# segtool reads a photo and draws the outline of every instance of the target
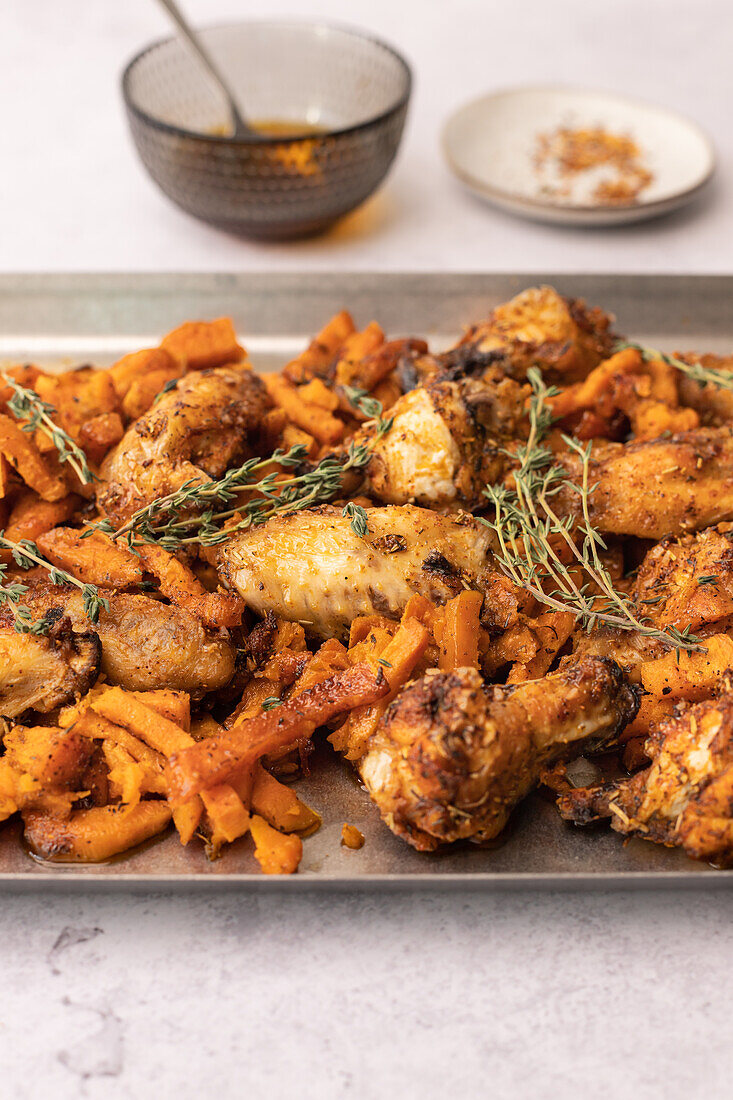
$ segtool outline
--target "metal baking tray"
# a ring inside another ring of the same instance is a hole
[[[435,348],[449,343],[465,324],[484,317],[493,306],[528,286],[546,282],[567,295],[580,296],[617,314],[619,330],[665,350],[733,351],[733,276],[493,274],[148,274],[0,275],[0,361],[31,361],[60,368],[88,362],[105,365],[126,352],[157,343],[163,333],[187,319],[231,315],[256,367],[274,370],[301,348],[333,312],[348,307],[360,324],[376,318],[390,335],[427,335]],[[350,768],[323,747],[313,757],[310,776],[298,784],[298,792],[323,815],[323,828],[306,842],[298,875],[274,878],[261,875],[246,838],[227,848],[220,859],[210,864],[198,842],[184,849],[172,833],[108,864],[82,867],[41,864],[23,850],[17,823],[0,827],[0,881],[6,887],[51,888],[98,885],[115,888],[234,885],[280,886],[295,891],[314,886],[449,887],[634,886],[722,886],[733,882],[733,871],[716,871],[681,854],[636,840],[626,842],[606,828],[583,831],[562,823],[552,803],[537,793],[518,807],[502,837],[490,848],[455,846],[441,854],[418,854],[389,832]],[[356,824],[367,837],[359,852],[340,847],[342,823]]]

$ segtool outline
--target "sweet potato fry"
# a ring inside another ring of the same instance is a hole
[[[161,369],[171,372],[169,377],[176,377],[176,371],[180,372],[180,368],[176,360],[163,348],[146,349],[126,355],[112,366],[108,372],[120,400],[123,399],[135,381]]]
[[[366,372],[362,372],[363,361],[384,344],[385,340],[384,332],[376,322],[370,322],[363,331],[351,334],[343,344],[335,370],[335,380],[338,385],[356,386],[370,390],[382,375],[377,372],[372,371],[375,375],[373,383],[369,385],[365,384]],[[383,373],[388,373],[390,367]]]
[[[338,350],[355,330],[353,319],[347,311],[341,311],[328,322],[304,351],[286,366],[283,373],[291,381],[297,384],[309,380],[315,376],[326,372],[334,359]]]
[[[163,771],[165,758],[128,731],[88,709],[77,721],[75,728],[87,738],[102,741],[105,746],[108,741],[118,745],[143,769],[144,777],[141,786],[142,793],[167,794],[167,787]]]
[[[653,695],[671,700],[677,699],[700,700],[710,696],[728,669],[733,669],[733,639],[726,634],[718,634],[704,639],[705,652],[685,652],[673,651],[656,660],[642,663],[640,670],[642,686]]]
[[[377,393],[376,389],[396,367],[402,357],[410,352],[426,354],[429,348],[425,341],[413,339],[399,339],[393,341],[377,343],[373,350],[367,351],[361,360],[348,363],[348,359],[355,353],[348,343],[343,352],[343,359],[337,366],[336,375],[337,381],[350,375],[351,379],[346,384],[355,385],[368,391],[379,400],[384,401],[384,394]],[[357,335],[364,337],[369,335],[363,346],[375,341],[381,330],[378,326],[370,333],[371,325],[365,332]]]
[[[182,367],[176,362],[172,362],[171,366],[158,368],[149,372],[133,380],[122,401],[122,407],[125,417],[129,420],[136,420],[152,407],[158,394],[162,392],[167,383],[172,382],[181,375]]]
[[[482,594],[474,591],[465,591],[445,604],[439,643],[440,648],[439,667],[445,672],[461,667],[479,668],[479,618],[483,600]]]
[[[139,698],[137,693],[127,692],[118,687],[113,687],[93,699],[92,708],[110,721],[126,729],[144,741],[149,747],[167,757],[176,751],[187,747],[193,743],[190,735],[178,725],[158,712]]]
[[[213,629],[238,626],[241,622],[245,607],[243,600],[234,594],[226,592],[208,592],[189,567],[158,545],[146,544],[139,547],[140,558],[146,570],[157,578],[161,592],[173,603],[188,610],[207,626]]]
[[[106,763],[109,770],[109,781],[113,798],[118,798],[126,805],[135,805],[140,801],[145,777],[145,770],[123,746],[107,738],[103,743],[103,750]]]
[[[5,499],[13,488],[13,469],[7,459],[0,455],[0,499]]]
[[[4,368],[3,372],[23,387],[33,389],[37,379],[42,373],[38,367],[30,364],[25,364]],[[7,403],[13,396],[13,390],[4,380],[0,379],[0,412],[7,412]]]
[[[38,493],[44,501],[57,502],[68,495],[68,486],[62,473],[48,460],[42,456],[30,435],[24,432],[17,421],[6,415],[0,413],[0,452],[27,485]]]
[[[221,736],[210,738],[187,749],[174,752],[167,769],[170,801],[175,805],[211,786],[227,780],[234,774],[265,756],[287,746],[303,744],[317,728],[338,715],[359,705],[377,700],[389,692],[389,684],[382,673],[376,675],[368,665],[358,665],[336,675],[265,713],[240,722]]]
[[[201,821],[204,811],[203,803],[200,797],[196,796],[173,809],[173,820],[175,828],[178,833],[181,845],[186,846],[193,837]]]
[[[55,727],[28,727],[17,725],[6,733],[4,738],[5,758],[12,768],[31,776],[43,786],[55,789],[70,789],[75,787],[83,770],[89,761],[92,744],[77,728],[63,729]]]
[[[222,784],[201,792],[201,797],[211,825],[211,834],[208,847],[209,853],[213,859],[217,856],[223,843],[231,843],[248,832],[250,825],[250,815],[238,793],[229,784]]]
[[[300,800],[293,789],[280,782],[259,763],[255,766],[251,797],[252,810],[264,818],[273,826],[283,832],[295,832],[302,836],[309,836],[321,826],[321,816]]]
[[[43,501],[34,491],[24,491],[16,500],[10,513],[5,534],[7,538],[16,541],[24,538],[35,542],[43,533],[50,531],[57,523],[62,523],[70,518],[80,503],[80,497],[70,493],[56,502]]]
[[[303,848],[301,838],[294,834],[286,835],[276,830],[258,815],[254,814],[251,819],[251,830],[255,845],[255,856],[264,874],[291,874],[297,871],[302,856]]]
[[[409,601],[400,625],[394,636],[386,639],[384,647],[376,646],[371,656],[367,658],[367,666],[380,671],[387,681],[389,689],[380,700],[373,700],[352,709],[344,724],[329,737],[329,741],[337,751],[344,753],[346,759],[353,761],[359,759],[365,750],[367,742],[374,732],[387,707],[407,681],[425,653],[430,640],[428,628],[416,617],[409,613],[411,601]],[[423,604],[412,604],[413,608],[424,610]]]
[[[109,371],[85,367],[55,375],[42,375],[37,379],[34,387],[39,396],[53,407],[53,420],[78,442],[81,438],[81,429],[86,422],[103,414],[118,413],[120,409],[119,398]],[[46,437],[42,436],[43,446],[54,447]]]
[[[136,806],[111,805],[73,812],[68,821],[41,811],[26,811],[23,815],[26,839],[34,852],[44,859],[65,862],[100,862],[110,858],[139,844],[164,830],[171,818],[171,809],[164,800],[140,801]]]
[[[119,543],[115,542],[102,532],[96,531],[83,538],[83,531],[62,527],[57,527],[37,537],[39,547],[48,560],[81,581],[102,587],[123,589],[139,585],[144,577],[138,557]]]
[[[321,444],[334,445],[343,439],[345,432],[345,423],[319,406],[308,404],[303,400],[300,389],[280,375],[269,375],[264,379],[271,396],[277,405],[283,408],[292,422],[313,437]]]
[[[232,320],[226,316],[210,322],[186,322],[166,335],[161,342],[161,348],[169,353],[178,363],[183,365],[189,370],[199,370],[218,366],[242,360],[245,355],[243,348],[238,344]]]
[[[550,611],[539,616],[531,622],[532,629],[539,643],[539,647],[535,656],[526,662],[515,662],[507,678],[507,683],[516,683],[541,677],[548,671],[557,654],[570,636],[575,625],[575,616],[570,612],[560,612]]]
[[[562,418],[579,409],[592,408],[616,375],[642,373],[643,365],[640,353],[636,349],[627,348],[618,352],[603,362],[590,373],[584,381],[564,389],[548,401],[556,418]]]

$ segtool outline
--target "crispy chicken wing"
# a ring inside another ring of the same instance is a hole
[[[380,439],[374,439],[375,429],[366,430],[360,440],[370,442],[371,456],[367,471],[368,494],[374,498],[392,504],[415,503],[428,507],[463,506],[471,508],[481,504],[486,483],[500,480],[507,465],[503,449],[517,433],[524,416],[524,388],[493,368],[485,379],[463,377],[456,379],[439,377],[402,395],[391,408],[392,428]]]
[[[434,850],[440,844],[461,839],[490,840],[503,829],[514,806],[536,785],[540,771],[552,762],[568,758],[590,747],[599,747],[613,738],[636,714],[637,698],[613,661],[588,658],[569,665],[544,679],[503,687],[487,687],[476,670],[464,668],[451,673],[429,671],[424,678],[407,686],[389,707],[358,766],[362,779],[390,829],[420,850]]]
[[[652,759],[651,765],[629,779],[596,787],[575,789],[560,796],[558,806],[563,817],[580,825],[610,817],[613,830],[666,845],[682,847],[689,856],[727,866],[733,863],[733,693],[729,680],[721,697],[688,706],[660,726],[647,741],[646,752]]]
[[[529,367],[537,364],[546,374],[566,382],[582,378],[610,353],[614,338],[610,331],[611,318],[600,309],[587,307],[580,299],[565,299],[549,286],[528,289],[496,308],[486,321],[471,327],[462,338],[461,345],[474,345],[479,352],[491,352],[507,371],[517,377],[524,377]]]
[[[688,626],[694,631],[733,615],[733,523],[720,525],[676,540],[667,539],[659,543],[648,552],[639,570],[635,585],[635,600],[653,622],[662,628],[673,627],[680,629]]]
[[[604,533],[658,539],[687,533],[733,518],[733,428],[709,428],[687,432],[665,439],[625,444],[611,443],[595,444],[590,463],[589,484],[594,487],[590,497],[590,518],[594,526]],[[580,484],[581,472],[578,456],[562,454],[561,462],[575,484]],[[578,494],[565,491],[557,500],[568,513],[578,513]]]
[[[74,700],[86,692],[96,680],[99,671],[101,651],[98,637],[91,631],[74,633],[67,616],[58,616],[48,635],[18,634],[8,622],[0,621],[0,715],[7,718],[15,718],[30,710],[47,713]]]
[[[101,646],[101,670],[110,682],[131,690],[151,690],[165,688],[189,692],[195,699],[226,686],[233,676],[235,668],[235,648],[227,638],[209,634],[198,618],[181,608],[164,604],[147,596],[107,592],[111,610],[102,610],[97,624],[92,625],[84,613],[81,592],[39,583],[31,587],[23,599],[37,617],[58,609],[68,616],[77,637],[85,637],[91,630],[97,635]]]
[[[98,493],[98,505],[117,522],[121,522],[139,507],[164,494],[175,491],[188,479],[209,480],[256,453],[258,428],[271,402],[262,380],[243,364],[198,372],[180,379],[175,389],[161,397],[149,411],[132,424],[121,441],[104,461],[100,472],[106,484]]]
[[[480,587],[490,565],[490,531],[468,518],[462,521],[412,506],[367,509],[368,532],[364,538],[357,536],[339,508],[325,507],[273,518],[263,525],[238,534],[222,546],[219,557],[219,574],[226,585],[237,591],[251,608],[263,615],[271,611],[286,619],[301,622],[309,632],[324,637],[344,635],[355,616],[378,612],[397,619],[410,596],[416,592],[441,603],[466,587]]]

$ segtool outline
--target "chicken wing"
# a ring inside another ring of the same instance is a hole
[[[209,480],[257,453],[258,430],[271,401],[262,380],[244,365],[207,370],[181,378],[175,389],[161,397],[148,412],[132,424],[119,444],[106,458],[100,471],[105,484],[97,496],[99,507],[117,522],[122,522],[138,508],[164,494],[175,491],[188,479]]]
[[[727,866],[733,864],[733,692],[729,679],[720,697],[691,705],[660,725],[647,741],[646,752],[652,759],[651,765],[629,779],[596,787],[575,789],[560,796],[558,806],[563,818],[581,825],[609,817],[613,830],[669,846],[679,846],[690,856]]]
[[[36,618],[55,612],[63,612],[68,618],[77,637],[86,637],[92,630],[101,645],[101,670],[110,682],[131,690],[150,690],[166,688],[189,692],[195,699],[226,686],[234,674],[236,651],[229,639],[208,633],[200,620],[182,608],[164,604],[147,596],[122,593],[104,593],[110,604],[109,611],[102,610],[97,624],[92,625],[84,613],[81,592],[39,583],[31,587],[23,598]]]
[[[524,387],[493,368],[485,378],[462,377],[455,380],[439,377],[404,394],[390,409],[392,429],[380,438],[375,438],[375,429],[365,430],[359,441],[369,443],[371,455],[367,471],[367,491],[374,499],[393,504],[415,503],[428,507],[462,506],[473,509],[484,500],[483,491],[487,483],[500,480],[508,463],[503,448],[517,435],[524,416]]]
[[[340,509],[329,506],[273,518],[263,525],[238,534],[223,545],[219,555],[219,575],[227,586],[236,590],[253,610],[262,615],[271,611],[283,618],[302,623],[310,633],[323,637],[343,636],[354,617],[375,612],[398,618],[411,594],[419,593],[440,604],[466,587],[480,588],[490,566],[490,531],[466,517],[463,521],[411,506],[367,509],[368,532],[363,538],[356,535]]]
[[[582,300],[563,298],[552,287],[529,288],[496,308],[487,320],[468,329],[461,342],[461,346],[472,345],[481,353],[494,353],[506,371],[517,377],[525,377],[529,367],[537,365],[550,377],[567,382],[583,377],[609,355],[615,338],[610,330],[611,317],[598,308],[588,308]]]
[[[514,806],[536,785],[540,771],[550,763],[608,743],[634,716],[638,705],[635,691],[627,685],[616,663],[588,657],[542,679],[504,687],[487,687],[474,669],[463,668],[451,673],[429,671],[424,678],[407,686],[390,706],[357,766],[368,791],[391,830],[420,850],[433,850],[441,844],[461,839],[483,841],[493,838],[503,829]]]
[[[668,438],[628,444],[609,443],[595,444],[590,463],[589,482],[594,488],[590,496],[590,520],[603,533],[658,539],[690,532],[733,518],[733,428],[702,428]],[[573,483],[579,484],[582,475],[578,456],[562,454],[561,461]],[[557,500],[567,513],[577,513],[579,506],[577,493],[565,491]]]
[[[9,622],[0,621],[0,716],[15,719],[30,709],[45,714],[78,698],[92,686],[98,676],[101,654],[99,640],[94,632],[74,633],[67,617],[58,615],[47,635],[18,634]]]

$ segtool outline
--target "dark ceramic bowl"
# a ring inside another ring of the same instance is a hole
[[[280,120],[309,124],[318,131],[288,138],[265,136],[246,141],[224,136],[228,118],[225,103],[201,66],[177,37],[156,42],[137,55],[123,72],[122,89],[132,135],[143,164],[163,192],[187,212],[218,227],[260,239],[285,239],[319,232],[362,203],[384,179],[400,144],[411,88],[411,72],[405,60],[385,43],[352,30],[317,24],[285,22],[249,22],[201,30],[203,40],[229,80],[251,121]]]

